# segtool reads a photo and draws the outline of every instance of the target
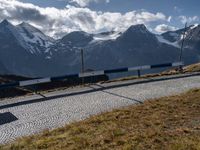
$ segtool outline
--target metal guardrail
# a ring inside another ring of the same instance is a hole
[[[47,83],[55,81],[61,81],[65,79],[74,77],[81,78],[97,76],[102,75],[117,73],[123,72],[127,72],[136,71],[138,72],[138,76],[140,76],[140,71],[142,70],[146,70],[159,68],[172,67],[179,67],[184,65],[184,63],[182,62],[175,62],[173,63],[167,63],[163,64],[149,65],[133,67],[125,68],[120,68],[108,70],[99,71],[95,71],[82,73],[76,74],[72,74],[64,76],[54,77],[44,78],[31,80],[23,81],[14,82],[2,84],[0,84],[0,89],[12,88],[17,87],[22,87],[39,84],[43,83]]]

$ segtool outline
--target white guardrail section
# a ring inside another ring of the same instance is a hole
[[[43,79],[38,79],[25,81],[21,81],[19,82],[19,86],[25,86],[38,84],[51,82],[51,78],[41,78]]]

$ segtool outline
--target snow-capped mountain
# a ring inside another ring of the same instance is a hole
[[[104,69],[108,69],[128,66],[133,66],[151,64],[178,61],[180,50],[180,45],[183,37],[184,29],[163,33],[165,34],[157,35],[152,33],[143,25],[136,25],[132,26],[122,33],[113,31],[95,34],[90,34],[82,31],[78,31],[67,34],[63,38],[56,40],[47,36],[36,28],[27,23],[23,23],[16,26],[13,25],[6,20],[0,23],[0,74],[11,74],[32,77],[39,77],[63,75],[70,73],[75,73],[80,71],[80,49],[84,50],[85,65],[87,69],[99,70]],[[200,55],[198,48],[200,48],[200,27],[196,25],[187,28],[186,37],[186,42],[184,52],[184,61],[188,64],[199,61]]]
[[[29,49],[32,54],[43,53],[47,49],[54,44],[55,40],[54,39],[47,36],[39,30],[36,28],[27,23],[25,23],[23,22],[17,26],[17,30],[23,39],[23,40],[26,44],[26,49]]]
[[[16,26],[13,25],[6,20],[4,20],[0,25],[0,32],[6,34],[12,34],[13,36],[18,42],[21,46],[29,52],[33,54],[40,54],[44,53],[46,49],[53,45],[55,41],[54,39],[47,36],[39,30],[36,28],[27,23],[22,23]]]
[[[44,51],[45,49],[40,47],[40,43],[39,43],[35,45],[36,49],[39,48],[41,48],[40,51],[36,53],[32,53],[32,51],[29,46],[30,43],[27,43],[24,36],[21,33],[21,31],[18,26],[15,26],[10,23],[6,20],[4,20],[4,21],[0,23],[0,61],[3,67],[4,67],[4,71],[0,70],[0,74],[5,74],[5,69],[6,71],[7,69],[6,74],[10,74],[34,77],[39,76],[45,76],[53,71],[51,71],[51,65],[53,65],[51,61],[45,59],[46,55]]]
[[[188,45],[195,46],[192,44],[198,43],[200,40],[200,25],[190,25],[192,26],[185,28],[187,29],[182,29],[175,31],[171,31],[161,34],[163,35],[157,36],[161,38],[168,44],[180,46],[183,39],[184,34],[185,32],[185,39],[186,43],[185,44],[187,49],[187,45],[190,46]]]
[[[165,33],[161,35],[157,35],[157,37],[159,40],[159,41],[175,47],[180,48],[183,40],[184,35],[185,33],[184,51],[185,56],[184,56],[187,63],[187,60],[194,61],[199,61],[200,50],[200,25],[195,24],[190,26],[185,29],[180,29],[176,31],[170,31]],[[193,60],[192,58],[193,56]]]
[[[191,29],[187,31],[186,35],[185,44],[188,49],[192,49],[199,50],[200,48],[200,25],[194,25],[189,28]],[[199,52],[200,54],[200,51]]]
[[[3,20],[0,24],[0,32],[1,34],[5,34],[6,37],[10,35],[10,36],[12,35],[19,44],[23,47],[25,47],[26,43],[24,42],[23,38],[19,33],[16,27],[14,26],[6,20]],[[1,37],[2,39],[4,38],[2,37]]]

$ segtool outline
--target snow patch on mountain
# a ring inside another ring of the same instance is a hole
[[[159,42],[167,44],[175,47],[180,48],[179,43],[178,45],[178,41],[172,42],[169,41],[165,39],[164,38],[162,35],[156,35],[156,37]],[[175,33],[174,36],[176,36]]]
[[[121,32],[108,32],[110,33],[105,33],[95,34],[93,37],[94,41],[100,41],[113,40],[117,39],[121,34]]]
[[[45,35],[39,30],[27,23],[23,23],[19,25],[18,24],[17,28],[20,34],[23,38],[23,39],[27,45],[26,45],[29,49],[32,54],[35,53],[42,53],[40,49],[41,47],[46,49],[53,45],[54,43],[54,39],[51,38]]]
[[[197,24],[195,24],[190,27],[191,30],[194,29],[200,25]]]

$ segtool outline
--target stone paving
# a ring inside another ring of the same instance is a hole
[[[200,88],[200,76],[193,76],[189,77],[159,81],[136,84],[132,81],[128,81],[116,83],[104,84],[99,84],[81,88],[81,87],[68,90],[61,91],[57,91],[52,93],[45,94],[46,98],[42,98],[41,96],[35,95],[11,99],[0,101],[0,113],[4,113],[8,112],[15,116],[18,120],[14,121],[10,123],[0,125],[0,143],[4,143],[12,141],[19,137],[33,134],[38,133],[46,129],[52,129],[63,126],[71,122],[76,121],[82,120],[89,117],[89,116],[97,114],[117,108],[134,104],[138,104],[144,101],[144,100],[181,93],[193,88]]]

